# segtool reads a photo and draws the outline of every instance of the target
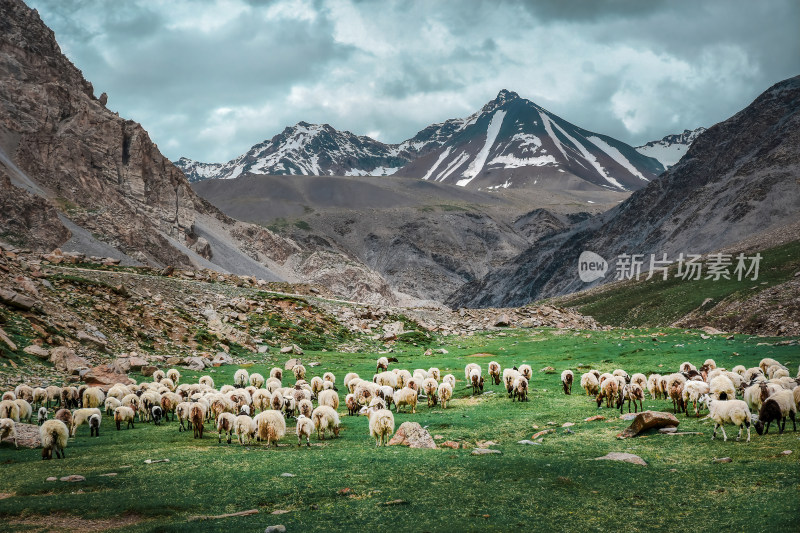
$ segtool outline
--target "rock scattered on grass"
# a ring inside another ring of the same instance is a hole
[[[498,454],[503,453],[499,450],[484,448],[475,448],[471,453],[471,455],[479,455]]]
[[[171,461],[168,459],[158,459],[154,460],[152,459],[148,459],[143,462],[146,464],[165,463],[167,463]]]
[[[517,442],[517,444],[528,445],[541,445],[541,443],[539,442],[534,442],[530,440],[524,439],[526,440],[521,440]]]
[[[597,421],[601,420],[605,420],[605,417],[601,415],[597,415],[589,417],[583,420],[586,422]]]
[[[669,427],[664,427],[659,429],[659,433],[665,434],[670,433],[674,433],[677,431],[677,427],[671,426]]]
[[[714,458],[713,462],[714,461],[716,463],[730,463],[732,462],[732,458],[728,457],[724,457],[722,458]]]
[[[60,478],[60,481],[65,482],[80,482],[85,481],[86,477],[79,475],[68,475],[70,476],[65,476]]]
[[[633,437],[646,430],[654,428],[659,428],[669,426],[678,426],[680,423],[673,413],[653,411],[648,410],[634,415],[635,417],[631,425],[617,436],[620,438],[628,438]]]
[[[291,473],[290,473],[286,472],[288,473],[283,473],[279,476],[282,477],[296,477],[296,475]]]
[[[781,452],[781,455],[788,455],[792,454],[792,450],[785,450]]]
[[[423,448],[436,449],[437,447],[429,432],[416,422],[404,422],[399,428],[388,444],[390,445],[405,445],[411,448]]]
[[[285,514],[290,512],[289,510],[277,509],[279,510],[272,511],[271,514],[274,515],[278,515]]]
[[[46,478],[46,481],[49,482],[53,482],[58,480],[58,478],[54,476],[53,476]]]
[[[277,525],[273,525],[269,526],[265,529],[265,533],[285,533],[287,528],[283,525],[279,524]]]
[[[565,428],[570,427],[575,425],[575,424],[571,422],[567,422],[561,425],[563,426],[560,427]]]
[[[610,452],[605,456],[596,458],[593,460],[605,460],[620,461],[638,465],[647,466],[647,463],[640,457],[636,455],[628,453],[622,452]]]
[[[531,439],[534,440],[547,434],[552,433],[556,430],[550,429],[546,429],[548,430],[543,430],[536,433],[532,435]]]

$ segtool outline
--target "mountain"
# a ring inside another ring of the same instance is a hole
[[[106,107],[108,95],[95,96],[93,86],[61,52],[52,31],[42,21],[37,12],[18,0],[0,0],[0,173],[0,241],[47,253],[59,245],[63,250],[119,259],[125,264],[212,270],[255,276],[267,280],[314,283],[328,287],[341,298],[387,303],[396,301],[389,287],[379,275],[344,253],[299,244],[256,225],[244,223],[228,217],[194,192],[183,173],[161,154],[140,124],[123,118]]]
[[[196,182],[211,178],[231,179],[247,173],[267,175],[335,175],[340,176],[379,175],[391,175],[410,160],[395,146],[387,145],[365,136],[357,136],[347,131],[341,132],[326,124],[320,125],[301,122],[293,127],[288,127],[271,139],[255,145],[243,155],[225,164],[201,163],[185,158],[180,159],[174,164],[185,173],[190,182]]]
[[[253,147],[245,154],[225,164],[201,163],[183,157],[175,163],[192,182],[213,178],[228,179],[247,173],[282,175],[397,175],[457,185],[471,189],[496,190],[502,188],[534,187],[553,190],[597,188],[627,192],[641,188],[663,171],[663,166],[657,161],[638,152],[630,146],[610,137],[585,130],[570,123],[510,91],[502,90],[497,97],[473,115],[428,126],[412,138],[396,145],[388,145],[372,139],[338,131],[328,125],[313,125],[302,122]]]
[[[540,298],[566,294],[614,279],[616,268],[612,264],[603,277],[590,284],[582,283],[578,276],[578,259],[583,251],[593,251],[610,262],[621,254],[663,255],[674,261],[681,254],[704,254],[749,239],[758,243],[759,236],[800,220],[800,189],[797,177],[800,173],[800,75],[774,85],[742,111],[700,134],[680,161],[661,176],[614,208],[558,233],[545,237],[504,266],[491,272],[482,279],[465,285],[449,297],[450,306],[473,306],[522,305]]]
[[[669,168],[675,164],[680,160],[697,137],[707,129],[700,127],[693,130],[686,130],[682,133],[668,135],[659,140],[649,142],[641,146],[636,147],[636,150],[643,155],[657,159],[665,168]]]

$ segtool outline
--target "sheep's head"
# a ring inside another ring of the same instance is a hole
[[[332,430],[334,435],[334,437],[338,438],[339,436],[340,427],[338,426],[334,426]]]
[[[758,436],[763,434],[765,425],[763,421],[759,420],[754,424],[757,434],[758,432]]]

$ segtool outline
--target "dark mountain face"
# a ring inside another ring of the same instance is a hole
[[[590,287],[577,277],[578,258],[582,251],[595,251],[611,263],[619,254],[667,254],[668,259],[676,259],[679,253],[706,253],[757,235],[768,229],[796,222],[800,217],[800,122],[800,76],[776,84],[738,114],[700,134],[679,163],[615,208],[565,231],[546,237],[505,266],[458,290],[447,301],[452,306],[522,305],[539,298],[568,293]],[[606,275],[593,284],[609,282],[616,273],[613,264]]]
[[[397,145],[387,145],[369,138],[338,131],[327,125],[313,125],[302,122],[267,141],[254,146],[245,154],[225,164],[206,164],[183,158],[176,163],[193,183],[208,178],[229,179],[246,173],[281,175],[397,175],[451,184],[474,190],[492,190],[502,188],[536,187],[553,190],[596,188],[626,191],[640,189],[664,170],[659,162],[610,137],[583,130],[510,91],[503,90],[477,113],[462,119],[453,119],[426,127],[412,138]]]

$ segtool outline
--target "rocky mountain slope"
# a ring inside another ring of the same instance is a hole
[[[350,257],[327,250],[304,248],[263,228],[233,220],[194,193],[182,172],[163,156],[142,127],[106,108],[107,95],[95,96],[93,87],[61,52],[52,31],[40,20],[38,13],[17,0],[0,0],[0,186],[3,208],[0,217],[0,238],[6,242],[48,252],[57,246],[94,255],[109,255],[129,264],[216,269],[225,272],[250,274],[267,280],[312,281],[331,287],[344,298],[394,302],[390,288],[379,276]]]
[[[700,127],[693,130],[686,130],[679,134],[668,135],[659,140],[649,142],[641,146],[636,147],[636,150],[643,155],[656,159],[663,165],[665,169],[671,167],[680,160],[697,137],[707,129]]]
[[[588,287],[578,277],[578,258],[583,251],[594,251],[611,263],[605,275],[593,283],[600,284],[613,279],[616,273],[614,258],[622,253],[663,256],[675,261],[680,253],[702,254],[728,246],[773,228],[796,222],[800,216],[800,180],[800,76],[780,82],[766,91],[744,110],[700,134],[682,159],[659,178],[613,209],[583,222],[566,231],[544,238],[503,267],[457,291],[447,301],[453,306],[519,305],[544,297],[570,293]]]
[[[348,132],[340,132],[328,125],[313,125],[302,122],[267,141],[255,145],[245,154],[225,164],[202,163],[182,157],[176,164],[192,182],[215,178],[230,179],[246,173],[282,175],[398,175],[456,185],[474,190],[529,187],[555,190],[597,188],[626,191],[640,189],[664,169],[659,162],[610,137],[581,129],[510,91],[502,90],[497,97],[473,115],[428,126],[412,138],[396,145],[387,145],[366,137],[358,137]]]

